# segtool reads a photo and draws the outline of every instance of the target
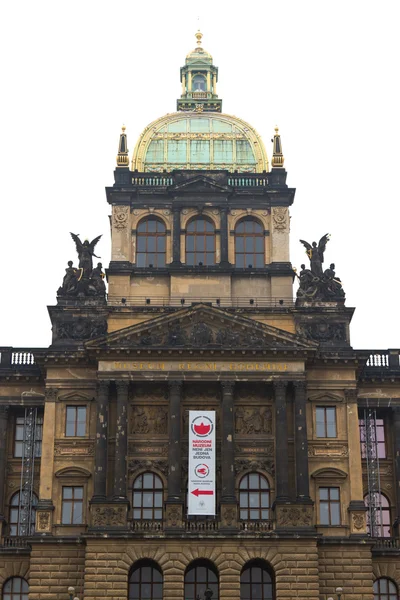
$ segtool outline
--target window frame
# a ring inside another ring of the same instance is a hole
[[[205,589],[211,589],[213,592],[212,600],[218,600],[220,591],[219,588],[219,572],[215,565],[210,561],[206,559],[196,559],[189,564],[186,569],[184,575],[184,596],[185,600],[195,600],[201,593],[200,597],[204,597],[204,592],[202,589],[205,584]],[[206,568],[206,573],[205,582],[198,579],[199,576],[197,570],[197,569]],[[193,597],[187,593],[187,586],[194,586],[194,592]],[[192,582],[188,577],[192,571],[194,571],[194,577]],[[216,579],[216,581],[210,581],[210,573],[212,573]],[[214,592],[215,588],[217,593]]]
[[[76,438],[74,437],[84,438],[88,436],[88,408],[86,404],[65,404],[65,418],[64,437],[67,438]],[[85,415],[84,424],[85,430],[82,435],[78,435],[77,430],[79,421],[78,420],[78,413],[79,409],[85,409]],[[68,409],[74,409],[76,414],[73,422],[74,424],[74,434],[67,434],[68,426]]]
[[[28,581],[24,578],[19,576],[8,577],[4,583],[2,587],[2,600],[28,600],[29,596],[29,585]],[[13,591],[14,584],[17,580],[21,580],[20,591]],[[7,585],[11,583],[11,591],[6,590]],[[23,589],[25,583],[27,589]]]
[[[8,510],[9,517],[8,522],[8,535],[11,537],[21,537],[19,531],[20,496],[21,490],[18,490],[12,494],[9,501]],[[29,536],[34,534],[36,530],[36,507],[38,503],[38,497],[34,492],[32,495],[31,528],[31,532],[27,534]],[[17,517],[17,521],[12,521],[12,512],[16,511]],[[18,497],[18,504],[12,504],[14,498]],[[12,528],[14,525],[16,528],[16,533],[12,533]]]
[[[315,405],[315,435],[317,439],[337,439],[338,435],[337,418],[337,411],[336,406],[322,405]],[[328,425],[327,411],[333,412],[334,417],[333,424],[334,422],[335,435],[328,435]],[[324,435],[319,435],[318,428],[318,423],[322,421],[318,421],[318,411],[323,411],[323,418],[324,416],[323,425],[323,431]]]
[[[266,561],[259,559],[253,560],[246,563],[243,567],[240,574],[240,600],[275,600],[275,583],[273,571]],[[252,569],[256,568],[261,569],[261,581],[252,581]],[[259,594],[254,594],[252,588],[253,584],[261,584],[261,598]],[[249,595],[244,595],[242,586],[249,585],[250,587],[250,591]],[[271,594],[266,596],[264,586],[266,585],[271,586]],[[243,575],[248,571],[250,571],[249,578],[249,582],[246,581],[242,581]],[[264,581],[264,577],[265,573],[268,576],[270,581]],[[253,599],[253,593],[255,597]]]
[[[165,268],[167,265],[167,228],[165,222],[157,216],[146,216],[137,223],[136,230],[136,251],[135,255],[136,265],[137,268]],[[155,239],[155,250],[148,250],[148,245],[150,237]],[[149,222],[155,222],[156,226],[154,231],[149,231],[148,226]],[[159,242],[161,238],[164,240],[164,250],[158,250]],[[145,239],[145,250],[143,251],[139,249],[141,239]],[[148,255],[153,255],[155,259],[151,263]],[[141,261],[140,256],[144,256],[144,264],[139,264]],[[145,231],[141,231],[140,229],[144,224],[146,227]],[[164,229],[162,231],[157,230],[160,225]]]
[[[12,454],[13,458],[22,459],[23,455],[23,451],[25,442],[25,436],[23,424],[25,420],[25,416],[20,414],[16,414],[14,418],[14,428],[12,444]],[[35,450],[34,457],[40,459],[42,454],[43,429],[44,419],[44,414],[39,414],[41,415],[37,415],[35,427],[36,427],[36,433]],[[22,439],[17,439],[17,432],[21,430],[22,428],[23,435]],[[22,453],[17,453],[16,450],[17,444],[20,444],[21,450],[22,448]],[[22,420],[22,423],[17,422]]]
[[[395,581],[390,578],[386,577],[380,577],[375,580],[373,584],[373,588],[374,600],[398,600],[399,596],[398,586]],[[382,592],[380,588],[383,581],[385,581],[387,585],[387,592]],[[394,590],[390,591],[390,586],[393,586]],[[378,588],[376,591],[376,583]]]
[[[377,438],[376,444],[377,456],[379,460],[386,460],[388,457],[388,450],[386,425],[386,421],[384,417],[376,417],[377,426],[376,428]],[[359,416],[359,433],[361,452],[361,456],[362,460],[367,460],[366,451],[366,441],[365,422],[363,416]],[[379,440],[379,431],[383,431],[383,440]],[[383,448],[383,455],[380,455],[380,448]]]
[[[246,217],[241,219],[235,224],[234,235],[234,262],[235,268],[249,268],[250,263],[253,268],[265,268],[265,232],[263,224],[259,220],[252,217]],[[247,242],[246,241],[247,238],[253,240],[253,249],[250,251],[246,249]],[[262,251],[257,251],[256,246],[257,246],[255,239],[262,239]],[[246,223],[251,223],[253,226],[253,232],[246,232]],[[238,239],[243,239],[243,251],[238,250]],[[244,232],[238,232],[238,228],[242,225],[244,226]],[[245,256],[252,255],[251,263],[248,262]],[[243,257],[243,264],[238,264],[238,257]],[[257,265],[257,257],[261,256],[261,265]],[[256,226],[260,227],[260,232],[254,231],[255,227]]]
[[[244,474],[241,478],[238,485],[239,498],[239,521],[269,521],[271,518],[271,489],[270,482],[264,474],[255,471]],[[250,499],[252,494],[258,494],[258,505],[252,508]],[[268,507],[262,507],[262,498],[261,494],[267,494],[268,498]],[[251,487],[251,477],[256,475],[258,478],[258,487]],[[247,507],[242,505],[242,494],[246,494],[247,498]],[[263,488],[261,485],[261,479],[266,482],[267,487]],[[257,511],[258,515],[254,517],[250,516],[253,511]],[[241,487],[243,482],[247,479],[247,487]],[[242,512],[247,511],[247,518],[242,516]],[[263,511],[267,512],[268,516],[263,516]]]
[[[391,517],[392,509],[390,501],[388,497],[384,493],[380,492],[380,507],[377,514],[382,515],[382,522],[376,524],[376,527],[379,527],[381,535],[377,536],[371,534],[370,523],[369,502],[369,495],[367,492],[364,496],[364,502],[366,507],[368,508],[366,516],[367,528],[367,534],[372,537],[377,537],[386,539],[391,537],[392,521]],[[382,503],[382,497],[387,502],[387,506]],[[383,533],[387,527],[388,536]],[[385,515],[387,515],[387,522],[385,522]]]
[[[163,505],[164,495],[164,483],[160,475],[152,471],[144,471],[136,476],[132,484],[132,518],[136,521],[155,521],[162,522],[164,515]],[[153,480],[153,487],[145,487],[145,475],[151,475]],[[151,494],[152,498],[152,504],[147,506],[144,503],[144,497]],[[155,501],[156,496],[161,495],[161,505],[157,507]],[[140,505],[136,506],[135,503],[135,494],[140,495]],[[135,483],[141,479],[142,483],[142,487],[135,487]],[[144,511],[151,511],[151,516],[145,516]],[[160,483],[160,487],[156,487],[155,483],[158,479]],[[137,516],[139,510],[141,516]]]
[[[84,506],[85,498],[85,485],[65,484],[63,482],[61,492],[61,525],[66,525],[79,526],[85,524]],[[81,508],[81,522],[73,522],[75,505],[77,505],[80,504]],[[68,522],[64,521],[64,508],[66,504],[71,505],[70,511],[71,521]],[[64,490],[71,489],[72,491],[72,498],[70,499],[64,497]],[[82,490],[82,498],[75,498],[75,492],[76,488]]]
[[[128,600],[162,600],[164,591],[163,586],[163,573],[161,568],[155,561],[144,559],[138,561],[133,565],[129,575],[128,584]],[[151,574],[150,581],[143,580],[143,574],[141,570],[151,568]],[[146,594],[142,596],[142,584],[150,584],[151,588],[151,595]],[[154,596],[153,593],[154,585],[161,585],[161,595]],[[133,576],[139,570],[139,581],[132,581]],[[157,573],[160,575],[161,581],[154,581],[154,574]],[[136,585],[140,586],[139,587],[138,593],[132,592],[132,588]]]
[[[216,261],[217,245],[217,231],[214,222],[208,217],[201,215],[196,215],[187,222],[185,232],[185,264],[188,266],[214,266],[218,263]],[[212,226],[212,230],[207,231],[207,225],[205,225],[204,230],[198,230],[196,225],[195,229],[191,230],[192,225],[200,222],[201,220]],[[204,249],[197,249],[197,241],[201,239],[202,237],[204,241]],[[207,249],[207,239],[211,238],[213,239],[212,250]],[[193,249],[188,249],[188,241],[193,237]],[[207,255],[212,255],[212,263],[208,262]],[[188,256],[193,254],[193,262],[189,262]]]
[[[318,526],[337,527],[342,526],[341,501],[341,490],[340,486],[336,485],[318,485],[318,505],[319,515]],[[329,521],[328,523],[322,522],[321,515],[322,515],[321,508],[322,504],[328,504],[328,513]],[[339,523],[332,523],[332,505],[338,507],[338,515]],[[328,490],[328,499],[321,499],[321,490]],[[338,499],[331,498],[331,490],[337,490],[338,494]]]

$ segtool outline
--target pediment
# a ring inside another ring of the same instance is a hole
[[[298,335],[290,333],[245,317],[230,314],[222,308],[217,308],[201,304],[182,309],[170,315],[163,315],[147,321],[136,324],[88,342],[85,346],[89,349],[160,348],[170,349],[174,348],[203,349],[241,349],[279,351],[315,351],[318,346],[317,342],[312,342]]]
[[[198,175],[185,181],[177,184],[171,188],[171,191],[177,193],[183,192],[187,193],[208,192],[208,193],[212,192],[221,194],[222,193],[226,194],[230,191],[227,187],[220,185],[211,178],[204,175]]]
[[[336,404],[337,403],[342,403],[344,400],[343,396],[333,393],[329,391],[325,392],[325,391],[309,395],[308,399],[309,399],[310,402],[332,403]]]
[[[59,401],[87,402],[93,400],[93,396],[90,396],[86,394],[79,392],[68,392],[68,393],[61,395],[57,396]]]

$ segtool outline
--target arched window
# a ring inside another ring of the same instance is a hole
[[[160,220],[152,217],[141,220],[137,229],[137,246],[136,263],[138,267],[165,267],[166,261],[166,229],[164,223]]]
[[[261,224],[257,221],[253,219],[245,219],[238,223],[235,230],[235,267],[248,268],[250,264],[254,268],[264,267],[265,263],[265,254],[264,247],[265,243],[264,230]]]
[[[3,594],[2,596],[3,600],[28,600],[29,588],[28,584],[26,580],[20,577],[12,577],[6,581],[3,587]]]
[[[240,481],[239,492],[240,520],[268,520],[270,517],[270,494],[269,485],[267,479],[258,473],[251,473],[244,476]]]
[[[373,493],[374,519],[374,524],[372,528],[371,525],[370,497],[369,494],[365,495],[364,500],[365,504],[368,508],[367,515],[367,528],[368,534],[372,537],[391,537],[391,513],[389,499],[383,494],[377,492]]]
[[[204,593],[207,589],[213,591],[212,600],[218,600],[219,596],[218,581],[218,572],[214,565],[210,561],[204,560],[196,560],[189,565],[185,573],[184,584],[185,582],[184,596],[185,600],[196,600],[198,596],[202,599],[205,598]]]
[[[154,562],[149,560],[142,560],[134,564],[129,580],[129,600],[162,600],[163,596],[163,577],[162,572],[158,565]]]
[[[20,492],[18,491],[12,496],[10,501],[9,522],[9,536],[33,535],[35,531],[36,511],[36,507],[38,500],[37,496],[33,493],[32,500],[32,507],[30,515],[24,513],[24,509],[20,507]]]
[[[374,596],[374,600],[398,600],[398,590],[396,584],[391,580],[387,578],[379,578],[374,582],[373,586]]]
[[[193,219],[188,225],[186,232],[186,264],[191,265],[215,265],[215,229],[213,224],[208,219],[201,217]]]
[[[133,519],[157,520],[161,520],[163,516],[162,514],[163,498],[163,488],[162,481],[159,476],[151,472],[147,472],[140,475],[135,479],[133,487]]]
[[[274,596],[274,590],[273,581],[267,564],[263,561],[256,560],[246,564],[243,568],[240,579],[240,600],[272,600]]]
[[[192,91],[196,92],[197,91],[206,91],[206,80],[204,76],[198,74],[193,77],[192,82]]]

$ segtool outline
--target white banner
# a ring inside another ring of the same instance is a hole
[[[189,450],[188,473],[188,515],[215,515],[215,420],[215,411],[189,411]]]

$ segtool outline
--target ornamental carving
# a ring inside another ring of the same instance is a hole
[[[91,509],[92,521],[92,526],[97,527],[118,527],[126,525],[126,510],[125,506],[99,506],[93,505]]]
[[[168,408],[163,406],[143,406],[131,405],[131,409],[130,426],[129,430],[131,434],[149,434],[165,435],[168,431]]]
[[[272,411],[270,407],[248,407],[238,406],[235,411],[235,430],[237,434],[248,435],[255,435],[264,434],[268,435],[272,434]]]
[[[326,320],[321,320],[310,323],[301,323],[296,326],[297,333],[311,340],[323,342],[329,341],[330,342],[346,342],[346,323],[340,323],[330,322]]]
[[[134,400],[136,401],[141,400],[139,401],[151,402],[156,399],[167,399],[167,388],[159,386],[151,386],[151,388],[137,386],[134,390]]]
[[[182,505],[171,505],[167,504],[165,514],[167,527],[171,527],[178,528],[182,527]]]
[[[312,507],[306,506],[301,508],[297,507],[290,507],[279,506],[277,509],[277,527],[307,527],[311,526],[312,522]]]
[[[242,472],[251,471],[264,471],[274,475],[274,461],[272,457],[262,458],[263,457],[251,458],[235,459],[235,474],[239,476]]]
[[[37,520],[36,527],[38,531],[46,531],[50,530],[50,512],[39,512],[37,516]]]
[[[128,224],[129,208],[130,207],[121,206],[117,206],[115,207],[114,208],[113,219],[114,225],[116,228],[121,229],[126,228]]]
[[[135,473],[136,471],[145,469],[151,471],[155,469],[160,472],[165,476],[169,475],[168,474],[168,460],[156,459],[141,460],[139,459],[133,459],[128,461],[128,469],[130,473]]]
[[[363,514],[357,513],[353,513],[352,516],[353,525],[354,529],[359,530],[361,530],[365,529],[365,515]]]
[[[237,510],[236,506],[225,505],[221,505],[221,523],[222,527],[235,527],[237,524]]]
[[[315,457],[328,456],[332,458],[336,456],[337,457],[348,457],[348,447],[344,445],[334,445],[331,443],[327,443],[325,444],[315,444],[309,445],[308,452],[308,457]]]
[[[275,207],[272,212],[274,230],[280,233],[285,232],[288,228],[288,209],[285,207]]]
[[[107,332],[107,321],[104,319],[78,318],[68,321],[56,321],[53,325],[53,333],[54,341],[59,340],[76,340],[93,339],[105,335]]]

